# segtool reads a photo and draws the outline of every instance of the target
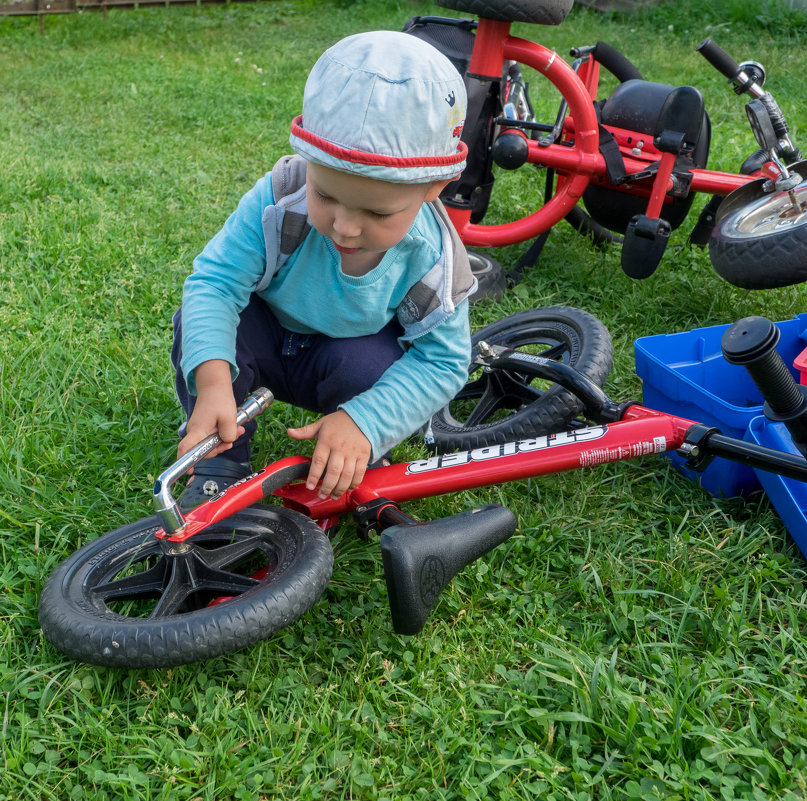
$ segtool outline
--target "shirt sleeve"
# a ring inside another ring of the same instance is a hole
[[[451,316],[432,330],[412,341],[411,346],[398,360],[391,365],[371,388],[339,407],[348,414],[367,437],[372,447],[372,459],[376,460],[424,424],[456,395],[466,382],[471,354],[468,300],[458,305]]]
[[[263,210],[273,203],[270,175],[266,174],[242,199],[236,210],[194,261],[193,271],[184,284],[182,306],[182,355],[180,366],[190,392],[195,395],[196,390],[193,372],[198,365],[211,359],[221,359],[229,362],[232,378],[236,378],[235,349],[236,333],[240,312],[247,306],[251,294],[266,269],[265,240],[261,223]]]

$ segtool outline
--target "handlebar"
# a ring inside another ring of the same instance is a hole
[[[724,357],[728,363],[745,366],[765,401],[763,410],[768,419],[785,424],[795,445],[803,455],[807,457],[807,387],[798,385],[775,348],[780,336],[780,330],[771,321],[763,317],[754,316],[741,319],[724,332],[721,342]]]
[[[706,59],[709,63],[731,81],[735,79],[741,70],[740,65],[725,51],[710,38],[706,37],[696,48],[696,51],[700,52]]]
[[[221,441],[217,432],[208,436],[169,467],[157,478],[154,489],[154,497],[155,511],[161,521],[166,532],[170,534],[179,531],[186,523],[177,503],[174,499],[171,491],[173,484],[199,461],[212,451]],[[255,418],[269,407],[274,399],[272,392],[265,388],[260,388],[248,396],[237,411],[236,424],[240,426]]]
[[[764,137],[760,137],[754,125],[753,115],[749,110],[749,117],[752,121],[752,128],[762,148],[767,151],[779,168],[783,178],[788,179],[787,166],[801,160],[801,153],[790,137],[787,120],[772,95],[763,88],[765,77],[764,68],[754,62],[746,62],[739,64],[710,38],[706,38],[695,49],[705,57],[707,61],[732,82],[738,94],[748,93],[762,103],[762,113],[767,115],[778,142],[767,141]],[[784,164],[779,162],[779,155],[783,160]],[[747,110],[752,108],[752,104],[748,104]]]
[[[643,76],[636,66],[624,55],[606,42],[599,41],[592,50],[592,56],[596,60],[621,82],[625,82],[633,79],[642,80]]]

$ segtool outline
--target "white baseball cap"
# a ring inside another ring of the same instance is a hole
[[[339,170],[395,183],[423,183],[454,178],[464,169],[467,147],[460,139],[466,113],[467,99],[463,79],[448,58],[431,45],[409,34],[391,31],[375,31],[347,37],[328,49],[316,62],[306,82],[302,114],[292,121],[290,142],[294,150],[308,160]]]

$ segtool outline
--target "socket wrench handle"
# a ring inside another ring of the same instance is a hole
[[[168,534],[176,533],[184,526],[185,521],[180,509],[172,494],[173,484],[199,461],[206,456],[220,444],[221,440],[218,433],[212,433],[165,470],[157,479],[153,490],[155,510]],[[237,412],[236,423],[240,426],[255,418],[269,407],[274,399],[272,392],[262,387],[249,395]]]

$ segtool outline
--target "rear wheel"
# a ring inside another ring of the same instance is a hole
[[[478,251],[467,251],[473,275],[477,278],[478,284],[476,291],[470,298],[470,303],[476,303],[483,300],[492,300],[497,301],[502,298],[506,289],[506,278],[502,266],[497,260],[486,254]]]
[[[442,452],[480,447],[556,432],[567,427],[582,410],[582,404],[573,394],[557,385],[515,371],[484,368],[472,363],[469,369],[469,381],[453,400],[432,418],[431,426],[435,447]],[[568,306],[554,306],[520,312],[481,329],[474,336],[472,358],[476,356],[476,346],[481,341],[538,354],[570,365],[600,386],[604,384],[612,364],[612,347],[609,333],[603,324],[587,312]]]
[[[40,623],[46,636],[60,651],[75,659],[99,665],[140,668],[173,666],[207,659],[245,647],[267,637],[295,621],[311,607],[324,590],[331,575],[333,556],[328,539],[313,521],[292,509],[254,506],[204,530],[184,543],[171,543],[154,537],[160,522],[154,516],[110,532],[84,546],[58,567],[44,587],[39,604]]]

